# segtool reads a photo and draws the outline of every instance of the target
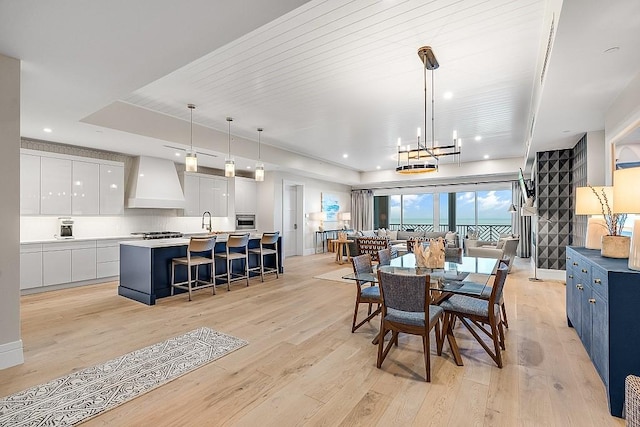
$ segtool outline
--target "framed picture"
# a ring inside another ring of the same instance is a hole
[[[321,193],[321,206],[322,212],[325,212],[326,216],[326,221],[337,221],[337,214],[340,209],[338,196],[330,193]]]

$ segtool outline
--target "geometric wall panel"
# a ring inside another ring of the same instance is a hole
[[[536,195],[537,207],[536,260],[538,268],[562,270],[566,270],[566,246],[573,243],[574,217],[574,178],[573,174],[574,154],[572,149],[536,152]]]
[[[588,171],[587,166],[587,135],[585,134],[573,148],[573,185],[574,195],[576,187],[582,187],[587,186],[587,175]],[[581,247],[585,245],[585,240],[588,216],[584,215],[574,215],[572,223],[573,222],[572,245]]]

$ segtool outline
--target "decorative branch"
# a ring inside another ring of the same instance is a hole
[[[591,189],[597,198],[601,206],[602,213],[606,223],[608,234],[612,236],[621,236],[627,216],[627,214],[622,214],[612,213],[610,204],[603,187],[601,190],[601,195],[589,184],[586,185]]]

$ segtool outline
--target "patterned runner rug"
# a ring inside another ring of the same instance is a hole
[[[77,424],[115,407],[236,350],[248,344],[244,340],[203,327],[187,333],[113,359],[103,364],[91,367],[14,394],[0,400],[0,426],[65,426]]]

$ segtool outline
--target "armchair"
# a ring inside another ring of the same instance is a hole
[[[465,249],[467,256],[471,256],[498,259],[509,258],[508,272],[512,270],[513,260],[516,255],[519,242],[519,238],[504,238],[499,241],[497,245],[493,247],[483,246],[480,247],[472,246]]]

